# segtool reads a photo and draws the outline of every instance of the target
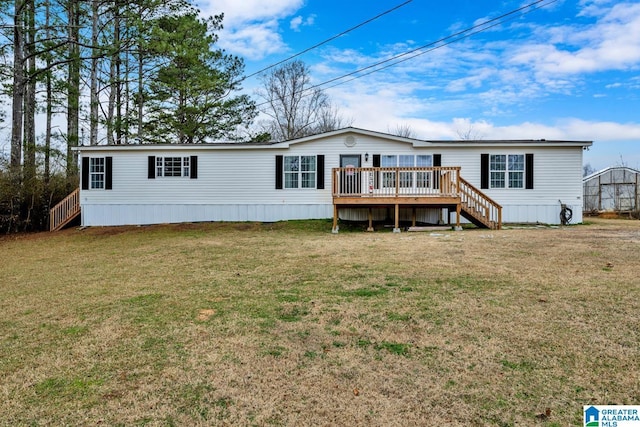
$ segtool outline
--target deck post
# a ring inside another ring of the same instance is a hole
[[[395,220],[393,232],[396,233],[400,233],[399,222],[399,205],[397,202],[395,205]]]
[[[369,232],[373,232],[374,230],[372,223],[373,221],[372,208],[368,208],[368,226],[367,231]]]
[[[338,221],[338,206],[334,203],[333,222],[332,232],[333,234],[337,234],[339,232]]]
[[[412,209],[412,227],[415,227],[416,225],[416,209],[414,206]]]
[[[461,231],[462,229],[461,224],[460,226],[461,207],[461,203],[458,203],[456,206],[456,225],[455,230],[457,231]]]

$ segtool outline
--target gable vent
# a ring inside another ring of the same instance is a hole
[[[344,144],[348,147],[352,147],[356,145],[356,138],[352,135],[348,135],[350,136],[346,136],[345,139]]]

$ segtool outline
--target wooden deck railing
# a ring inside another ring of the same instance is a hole
[[[460,177],[460,193],[462,208],[466,213],[472,216],[489,228],[496,229],[500,229],[502,222],[502,206],[487,196],[467,181]]]
[[[377,167],[373,168],[332,168],[333,197],[362,197],[366,196],[379,197],[408,197],[412,196],[427,197],[437,197],[448,196],[457,197],[460,177],[460,167]]]
[[[457,207],[459,226],[459,213],[477,225],[493,229],[500,229],[502,221],[502,207],[460,176],[461,167],[376,167],[374,168],[332,168],[332,187],[334,206],[342,204],[364,205],[368,204],[391,203],[396,205],[396,212],[399,204],[442,205],[453,205]],[[337,220],[337,214],[334,210],[334,224]]]
[[[50,210],[50,231],[56,231],[62,228],[72,220],[80,213],[79,192],[79,188],[75,190],[59,203]]]

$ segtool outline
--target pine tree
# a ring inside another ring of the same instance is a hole
[[[212,48],[218,38],[213,32],[222,28],[222,14],[207,20],[198,19],[196,13],[184,15],[164,17],[157,20],[153,28],[151,51],[154,56],[163,60],[166,65],[161,66],[151,80],[147,94],[150,120],[146,125],[146,140],[166,141],[166,136],[171,135],[176,143],[199,143],[222,138],[233,138],[237,127],[244,124],[248,126],[256,115],[254,103],[246,95],[230,96],[232,92],[240,89],[239,83],[244,64],[241,59]]]

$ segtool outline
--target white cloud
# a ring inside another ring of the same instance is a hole
[[[541,38],[549,36],[547,41],[527,43],[520,46],[510,60],[511,64],[526,65],[543,74],[574,74],[610,70],[622,70],[638,66],[640,62],[640,3],[620,3],[606,9],[602,8],[605,2],[600,2],[597,9],[600,16],[595,24],[581,27],[569,26],[550,28],[545,32],[543,28],[540,29]],[[596,15],[594,8],[590,15]]]
[[[304,0],[271,0],[267,1],[261,0],[200,0],[200,8],[203,14],[208,16],[215,14],[224,13],[225,17],[224,22],[226,26],[236,27],[242,24],[287,17],[292,15],[303,6]]]
[[[424,107],[416,110],[423,115],[432,112],[439,116],[479,111],[486,117],[515,116],[530,104],[554,96],[588,96],[595,99],[604,95],[603,89],[612,89],[615,85],[590,86],[589,75],[594,72],[623,71],[640,68],[640,3],[616,3],[606,0],[585,2],[584,5],[598,6],[592,12],[597,18],[580,19],[563,26],[536,26],[532,24],[524,26],[529,33],[529,41],[521,37],[487,42],[473,38],[449,47],[442,48],[362,79],[369,83],[369,88],[380,85],[409,87],[422,93],[409,92],[402,96],[415,97],[424,106],[424,96],[438,97],[437,108]],[[326,71],[334,70],[333,76],[340,74],[337,64],[358,68],[409,49],[408,45],[396,44],[381,47],[377,53],[370,55],[362,51],[333,49],[324,59],[329,63],[322,68]],[[375,95],[370,89],[366,94],[358,93],[353,98],[360,99]],[[367,89],[367,85],[356,86],[350,83],[349,90],[358,92],[360,86]],[[400,115],[398,120],[407,121],[407,115]],[[629,81],[625,84],[629,86],[634,82]]]
[[[315,15],[311,15],[305,19],[301,16],[297,16],[293,18],[290,22],[290,28],[295,31],[298,32],[300,31],[302,26],[310,26],[314,24],[315,20]]]
[[[466,91],[470,88],[480,88],[484,83],[488,79],[495,75],[495,69],[491,68],[484,67],[482,68],[478,68],[473,70],[471,74],[465,77],[457,79],[451,81],[447,87],[447,91],[458,92],[462,92]]]
[[[224,33],[224,37],[220,37],[220,45],[224,48],[234,53],[247,58],[258,59],[273,53],[281,52],[286,50],[286,46],[277,31],[278,23],[273,20],[247,26],[234,31],[228,31]]]
[[[469,119],[463,122],[455,118],[451,123],[452,127],[458,126],[462,123],[478,129],[483,133],[485,139],[535,139],[584,140],[589,140],[602,142],[621,141],[640,141],[640,123],[629,123],[625,124],[605,121],[590,121],[574,118],[563,118],[552,124],[547,124],[532,122],[525,122],[504,126],[494,125],[486,121],[478,121],[474,122]]]
[[[302,16],[297,16],[291,20],[290,23],[290,28],[295,31],[297,32],[300,31],[300,27],[302,24]]]
[[[567,118],[559,119],[552,123],[525,121],[509,125],[498,125],[484,119],[476,120],[469,118],[455,117],[449,120],[430,120],[425,112],[431,110],[435,113],[446,103],[439,99],[428,99],[415,97],[408,87],[400,88],[393,86],[388,86],[369,94],[364,83],[360,83],[344,93],[334,88],[330,94],[344,116],[355,118],[353,126],[384,132],[400,123],[409,125],[421,139],[459,139],[460,135],[468,132],[482,139],[548,139],[571,140],[591,140],[601,142],[640,141],[640,122],[622,123],[607,121],[592,121],[575,118]],[[452,100],[446,108],[455,109],[456,104],[462,101]],[[503,120],[505,114],[496,114]]]
[[[246,59],[259,60],[272,53],[280,53],[286,51],[287,47],[279,32],[279,21],[292,15],[303,6],[305,0],[271,0],[267,1],[261,0],[200,0],[201,15],[207,16],[224,13],[223,29],[219,34],[219,45],[234,54],[243,55]]]
[[[580,0],[578,5],[582,8],[578,16],[599,16],[610,7],[611,4],[615,4],[617,0]]]
[[[609,94],[606,89],[640,87],[640,78],[618,73],[615,81],[606,81],[606,76],[600,74],[597,86],[590,86],[589,74],[614,70],[623,72],[640,68],[640,4],[607,0],[581,0],[580,16],[553,26],[518,22],[508,29],[518,35],[512,39],[509,32],[492,31],[490,38],[475,37],[433,51],[382,71],[327,90],[332,100],[345,118],[354,118],[353,126],[385,132],[401,124],[410,126],[420,139],[459,139],[461,134],[469,133],[483,139],[563,139],[596,141],[589,155],[596,153],[610,164],[619,153],[615,148],[620,141],[640,141],[640,123],[622,123],[574,118],[526,120],[528,112],[537,111],[547,97],[570,95],[590,100]],[[268,54],[283,52],[287,48],[280,36],[281,25],[288,25],[295,31],[313,23],[313,18],[301,15],[302,0],[277,0],[273,2],[224,0],[214,4],[225,13],[225,44],[249,59],[261,58]],[[344,49],[327,46],[317,52],[322,55],[322,60],[309,63],[315,82],[322,82],[409,50],[417,45],[414,41],[393,42],[372,53],[357,45]],[[553,110],[572,115],[567,107],[544,103],[548,115],[553,117]]]

